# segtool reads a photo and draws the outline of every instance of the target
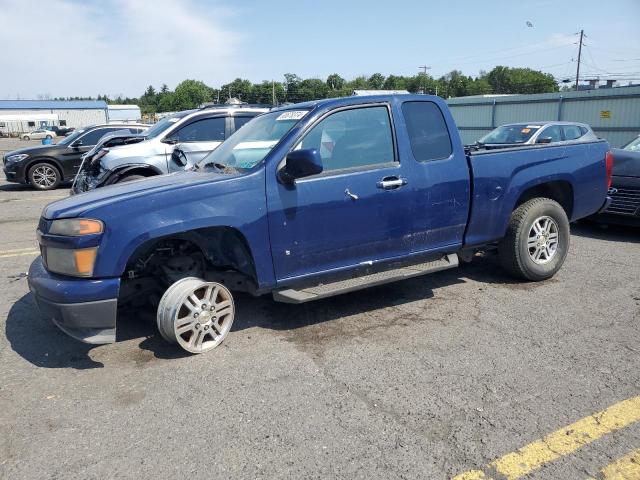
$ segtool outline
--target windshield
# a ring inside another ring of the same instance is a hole
[[[147,138],[155,138],[178,121],[190,112],[186,112],[182,114],[178,114],[166,117],[155,124],[152,127],[145,131],[143,135]]]
[[[539,125],[535,125],[519,124],[517,125],[505,125],[497,128],[479,140],[478,143],[483,144],[517,144],[526,142],[542,127]]]
[[[629,151],[640,152],[640,136],[634,140],[629,143],[623,147],[623,149]]]
[[[86,131],[85,129],[77,129],[73,131],[73,133],[67,136],[62,140],[57,144],[59,145],[67,145],[73,142],[74,141]]]
[[[289,110],[267,113],[257,117],[250,121],[235,133],[219,147],[201,160],[198,164],[198,168],[219,168],[230,167],[235,170],[244,171],[252,168],[262,161],[273,148],[291,129],[297,123],[307,114],[309,110]]]

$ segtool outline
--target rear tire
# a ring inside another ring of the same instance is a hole
[[[48,163],[37,163],[30,168],[28,174],[28,180],[33,187],[39,190],[51,190],[56,188],[59,184],[61,180],[61,175],[56,167]]]
[[[521,205],[512,213],[505,237],[499,242],[498,251],[501,264],[512,275],[519,278],[532,281],[540,281],[550,278],[557,273],[563,264],[569,249],[570,239],[569,221],[565,211],[556,201],[546,198],[534,198]]]
[[[121,183],[126,182],[148,178],[142,175],[138,175],[132,174],[134,175],[130,175],[123,177],[116,182],[114,183]]]

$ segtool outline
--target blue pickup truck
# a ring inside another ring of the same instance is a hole
[[[272,294],[276,301],[299,303],[451,268],[481,250],[496,249],[505,270],[526,281],[541,281],[554,275],[564,262],[570,243],[569,222],[605,209],[611,168],[608,143],[600,140],[484,151],[465,151],[447,105],[439,97],[402,95],[331,99],[285,106],[256,117],[189,171],[111,186],[48,204],[37,227],[42,255],[30,266],[29,283],[41,312],[70,336],[89,343],[115,342],[118,308],[156,308],[158,329],[163,338],[194,354],[208,351],[220,344],[231,328],[235,312],[233,293]]]

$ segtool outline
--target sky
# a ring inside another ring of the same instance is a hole
[[[285,73],[324,79],[334,72],[348,79],[376,73],[414,76],[422,65],[430,66],[428,73],[436,78],[456,68],[473,77],[498,65],[535,68],[553,74],[558,80],[575,78],[578,43],[577,31],[585,30],[581,78],[640,80],[640,0],[583,0],[571,2],[552,0],[505,1],[501,0],[465,1],[398,0],[391,2],[336,0],[180,0],[48,0],[42,3],[23,0],[0,0],[0,99],[106,95],[140,96],[148,85],[158,88],[165,82],[172,90],[180,81],[191,77],[215,88],[238,77],[257,82],[264,80],[282,81]]]

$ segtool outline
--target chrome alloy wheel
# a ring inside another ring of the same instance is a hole
[[[230,330],[235,314],[235,308],[231,292],[224,285],[213,282],[207,282],[199,278],[189,277],[176,282],[167,289],[158,306],[157,319],[158,328],[163,338],[172,343],[177,343],[185,350],[191,353],[203,353],[212,349],[219,345]]]
[[[533,262],[540,265],[545,264],[552,260],[557,253],[559,237],[559,229],[555,220],[547,215],[536,219],[533,223],[528,236],[527,246],[529,255]]]
[[[33,172],[32,177],[32,181],[37,185],[43,188],[48,188],[52,186],[56,183],[57,178],[57,174],[53,167],[45,165],[41,165],[36,168]]]

